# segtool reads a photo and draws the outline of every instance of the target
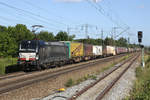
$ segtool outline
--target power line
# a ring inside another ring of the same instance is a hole
[[[56,15],[55,13],[51,12],[50,11],[43,8],[39,6],[35,5],[27,0],[23,1],[23,2],[29,5],[38,9],[46,12],[47,13],[52,13]],[[63,18],[64,20],[65,18],[59,15],[59,17],[57,14],[56,18],[57,17],[61,19]],[[56,22],[61,23],[59,24],[68,25],[66,24],[61,22],[55,21]]]
[[[23,1],[25,3],[31,6],[37,8],[37,9],[46,12],[46,13],[53,13],[55,16],[56,14],[55,13],[45,9],[28,1],[28,0]],[[53,19],[51,19],[54,22],[58,23],[58,24],[61,24],[67,26],[67,24],[62,22],[60,22],[55,20],[55,21]],[[66,19],[66,18],[64,18],[63,16],[57,15],[58,18],[60,18],[60,19]],[[69,19],[67,18],[67,19]]]
[[[125,29],[121,27],[117,21],[115,21],[109,13],[106,13],[102,6],[97,3],[93,4],[92,1],[88,0],[85,0],[93,7],[104,16],[106,17],[112,22],[123,29],[123,30]],[[128,29],[128,25],[127,28],[124,30]]]
[[[53,26],[53,27],[55,26],[56,28],[57,26],[46,21],[48,21],[40,20],[44,18],[41,18],[41,16],[39,16],[31,12],[19,8],[13,7],[14,6],[8,5],[8,4],[2,2],[0,2],[0,4],[7,7],[15,10],[22,14],[22,12],[24,12],[29,15],[27,17],[31,18],[32,19],[41,22],[45,24],[47,23],[49,25],[50,24],[51,26]],[[50,29],[54,29],[54,28],[50,28]],[[35,16],[33,17],[33,15]],[[39,17],[38,19],[37,17]],[[41,19],[39,19],[40,17]],[[30,17],[29,16],[30,16]],[[36,18],[35,18],[36,17]],[[55,30],[56,30],[56,29]]]
[[[1,5],[8,7],[12,9],[14,9],[18,11],[24,12],[33,16],[35,16],[45,20],[50,21],[50,20],[42,16],[36,14],[29,11],[18,8],[7,4],[2,2],[0,2]],[[49,23],[47,22],[43,21],[46,23]],[[50,22],[49,24],[51,24]],[[54,25],[54,24],[53,23],[53,25]]]
[[[119,24],[117,20],[119,19],[115,20],[113,19],[113,15],[112,17],[111,14],[105,12],[105,11],[101,5],[97,3],[93,4],[92,1],[88,0],[86,0],[90,5],[100,12],[100,13],[106,17],[112,22],[122,29],[123,31],[118,34],[117,37],[124,33],[125,32],[129,29],[129,26],[127,24],[123,24],[125,25],[125,28],[121,27],[123,26]]]
[[[68,22],[68,19],[70,24],[74,24],[74,20],[73,20],[69,18],[67,18],[61,15],[60,17],[60,15],[56,15],[54,12],[41,7],[41,6],[36,5],[33,3],[29,1],[31,0],[24,0],[26,1],[23,0],[23,2],[31,6],[32,7],[34,7],[38,9],[39,10],[43,11],[47,13],[51,13],[57,17],[58,18],[62,20],[62,19],[66,20],[66,18]],[[66,26],[67,26],[69,25],[63,22],[55,21],[58,22]],[[75,22],[77,22],[76,20]],[[71,21],[72,21],[72,22],[71,23]]]
[[[12,19],[1,16],[0,17],[2,20],[3,18],[3,21],[7,22],[8,25],[9,23],[9,22],[14,20],[15,22],[16,20],[17,19]],[[45,26],[47,27],[46,28],[52,29],[55,30],[59,30],[54,28],[53,28]],[[27,26],[31,26],[31,24],[26,24]],[[25,24],[23,23],[17,23],[20,24]],[[32,24],[33,24],[33,23],[32,22]]]

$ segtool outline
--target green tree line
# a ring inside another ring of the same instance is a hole
[[[37,38],[41,40],[48,41],[74,41],[81,42],[89,44],[98,45],[111,45],[122,46],[126,47],[128,44],[126,39],[124,38],[123,37],[117,40],[113,40],[113,39],[108,37],[103,40],[99,38],[100,39],[74,39],[75,37],[75,35],[69,35],[68,37],[68,33],[63,31],[58,32],[55,36],[52,32],[45,31],[41,31],[36,34],[36,35],[31,32],[26,26],[27,25],[19,24],[15,25],[17,26],[7,26],[9,27],[1,26],[0,24],[0,57],[13,56],[17,56],[18,47],[20,42],[20,41],[25,40],[31,40]],[[137,45],[135,45],[131,44],[128,46],[133,47]]]

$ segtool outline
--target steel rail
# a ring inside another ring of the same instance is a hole
[[[67,100],[74,100],[81,95],[86,92],[86,91],[94,86],[102,80],[112,73],[126,63],[132,59],[133,59],[134,56],[131,56],[131,57],[127,59],[121,63],[114,66],[115,68],[111,71],[103,76],[95,82],[89,85],[74,95],[70,98]]]
[[[27,74],[23,72],[15,72],[17,73],[13,73],[0,76],[0,81],[7,79],[8,79],[20,76]]]
[[[106,95],[109,91],[115,84],[124,74],[132,65],[139,56],[139,55],[135,57],[131,62],[121,73],[122,74],[118,74],[120,75],[112,81],[100,94],[96,97],[96,100],[101,100],[105,95],[105,93]]]
[[[1,75],[0,77],[0,81],[2,81],[6,79],[9,79],[18,77],[32,74],[39,72],[40,71],[32,71],[34,72],[29,72],[23,73],[19,72],[6,74],[7,75]],[[93,62],[95,60],[99,60],[108,59],[110,57],[105,57],[107,58],[94,59]],[[62,67],[70,66],[68,64],[63,66]],[[77,65],[73,66],[76,67],[76,66]],[[124,55],[124,54],[123,53],[123,55]],[[118,55],[117,54],[117,56],[118,56]],[[17,66],[17,65],[16,64],[16,66]],[[44,70],[43,69],[43,71],[44,71]],[[41,72],[42,72],[42,71],[41,70]],[[18,75],[18,73],[19,73],[19,74]]]
[[[99,60],[95,62],[91,62],[81,65],[77,65],[79,66],[64,69],[53,72],[41,73],[43,74],[36,75],[32,77],[29,77],[18,80],[13,81],[8,83],[2,84],[0,84],[0,94],[2,94],[10,91],[13,90],[26,86],[31,84],[45,80],[52,78],[54,78],[60,75],[68,73],[74,71],[90,67],[97,64],[102,63],[108,62],[114,58],[114,57],[107,57],[109,58],[104,58]],[[115,56],[115,58],[118,58],[123,56],[125,55],[117,55],[119,56]]]

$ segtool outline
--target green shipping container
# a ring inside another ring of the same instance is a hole
[[[63,42],[68,46],[69,50],[69,58],[71,58],[71,45],[70,47],[71,42],[69,41],[60,41]]]
[[[83,43],[72,42],[68,41],[60,41],[63,42],[68,46],[69,50],[69,58],[79,57],[83,56]]]

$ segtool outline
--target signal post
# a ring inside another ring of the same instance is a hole
[[[142,50],[141,54],[142,52],[142,67],[145,67],[144,56],[144,45],[141,45],[142,40],[143,36],[143,32],[142,31],[138,31],[138,41],[140,46]]]

